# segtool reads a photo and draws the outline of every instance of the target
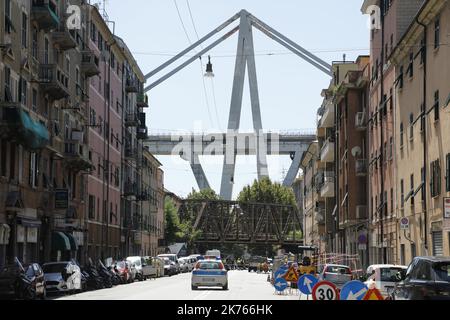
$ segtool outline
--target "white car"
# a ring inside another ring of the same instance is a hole
[[[177,255],[175,254],[161,254],[157,256],[161,258],[167,258],[172,262],[175,264],[176,270],[176,274],[180,273],[181,271],[180,266]]]
[[[53,263],[48,263],[44,264],[42,268],[44,273],[45,283],[47,293],[55,292],[59,293],[80,291],[82,290],[81,279],[81,272],[80,267],[72,262],[57,262]]]
[[[388,289],[393,289],[397,283],[401,281],[396,277],[399,272],[405,274],[406,274],[407,266],[383,264],[375,265],[369,266],[366,273],[367,275],[367,281],[364,283],[370,288],[376,287],[380,291],[383,296],[388,296]]]
[[[192,271],[191,286],[192,290],[196,290],[200,287],[222,287],[223,290],[228,290],[228,273],[224,266],[222,262],[218,260],[201,260],[196,264],[196,268]]]
[[[136,256],[132,256],[134,257],[127,257],[127,259],[126,259],[130,264],[135,266],[137,272],[136,277],[139,281],[142,281],[147,279],[148,278],[152,277],[156,277],[156,268],[150,264],[149,263],[149,257],[146,258],[148,259],[144,259],[144,257]]]

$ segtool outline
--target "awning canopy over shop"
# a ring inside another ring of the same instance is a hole
[[[52,249],[55,251],[71,251],[71,244],[69,238],[62,232],[53,232],[52,239]]]
[[[78,247],[77,242],[72,234],[68,233],[64,233],[69,240],[70,244],[71,251],[77,251],[78,249]]]

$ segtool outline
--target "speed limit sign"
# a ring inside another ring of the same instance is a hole
[[[321,281],[315,285],[312,292],[313,298],[313,300],[327,300],[325,301],[339,300],[339,292],[336,286],[332,283],[328,281]]]

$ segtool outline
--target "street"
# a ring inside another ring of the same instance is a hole
[[[169,277],[159,278],[155,280],[148,280],[144,282],[136,282],[132,284],[117,286],[113,288],[93,291],[75,295],[55,298],[58,300],[198,300],[299,300],[299,296],[296,290],[292,290],[292,295],[283,295],[275,294],[275,290],[267,281],[267,274],[248,273],[247,271],[230,271],[228,276],[229,286],[229,291],[224,291],[218,288],[204,289],[202,288],[197,291],[191,291],[191,274],[187,273]]]

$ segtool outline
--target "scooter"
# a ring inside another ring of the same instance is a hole
[[[30,279],[27,275],[24,268],[18,259],[19,258],[15,258],[15,262],[17,270],[16,278],[14,282],[14,292],[17,299],[32,300],[36,299],[36,291],[33,285],[33,279]]]
[[[103,261],[99,260],[97,269],[98,273],[103,280],[104,286],[107,288],[112,288],[113,286],[112,280],[112,276],[108,269],[106,267],[102,262]]]

